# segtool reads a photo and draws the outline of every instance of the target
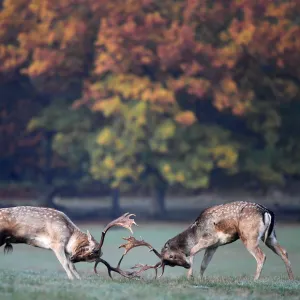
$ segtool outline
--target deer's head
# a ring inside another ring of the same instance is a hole
[[[168,240],[164,246],[161,251],[161,258],[162,262],[164,265],[173,267],[176,266],[180,266],[185,268],[188,269],[190,268],[190,264],[187,255],[179,248],[173,245]]]
[[[95,262],[102,254],[101,247],[100,249],[99,244],[96,240],[90,233],[91,232],[87,231],[86,235],[79,236],[77,240],[77,246],[75,251],[72,257],[71,256],[71,261],[74,263],[83,261],[88,262]]]
[[[85,261],[91,262],[95,262],[98,258],[102,256],[103,253],[99,244],[91,234],[87,231],[88,240],[88,244],[84,249],[84,253]]]
[[[72,257],[71,256],[71,261],[74,263],[82,261],[89,262],[95,262],[99,261],[99,260],[102,255],[102,248],[105,238],[107,231],[114,226],[118,226],[123,227],[128,229],[132,232],[131,226],[134,224],[136,225],[135,221],[129,218],[134,215],[127,213],[109,223],[102,232],[102,234],[100,242],[97,242],[95,238],[91,235],[89,231],[85,234],[80,235],[77,239],[77,246]]]

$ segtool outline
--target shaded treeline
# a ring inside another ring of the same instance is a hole
[[[19,186],[32,186],[40,192],[46,205],[51,205],[53,197],[63,186],[98,185],[99,189],[112,195],[114,212],[119,213],[119,193],[142,191],[153,194],[152,215],[159,215],[165,212],[164,198],[167,191],[193,193],[216,186],[246,186],[254,183],[256,187],[266,191],[271,185],[284,188],[289,181],[299,179],[300,169],[300,55],[300,1],[227,1],[183,0],[179,1],[161,0],[126,1],[122,0],[7,0],[1,1],[0,20],[0,179],[4,187],[14,182]]]

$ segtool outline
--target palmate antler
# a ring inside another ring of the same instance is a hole
[[[128,242],[118,247],[121,248],[125,248],[125,252],[124,253],[119,261],[118,266],[119,267],[125,255],[132,249],[141,246],[145,246],[149,248],[151,252],[152,250],[161,260],[161,256],[159,252],[148,243],[143,240],[138,240],[136,239],[132,236],[131,236],[127,238],[122,238]],[[162,267],[164,272],[164,266],[162,262],[162,260],[154,265],[149,265],[137,264],[130,269],[135,269],[140,268],[139,270],[129,273],[134,277],[140,277],[140,274],[149,269],[154,269],[155,271],[155,278],[157,278],[157,272],[158,268]],[[159,277],[163,276],[163,271],[162,273]]]
[[[128,242],[119,246],[119,248],[125,248],[125,252],[124,255],[128,253],[131,249],[141,246],[145,246],[147,247],[152,251],[160,258],[161,258],[161,256],[159,252],[148,243],[143,240],[137,240],[132,236],[128,237],[130,238],[122,238],[127,241],[129,241]]]
[[[125,213],[125,214],[109,223],[105,228],[102,233],[101,239],[99,244],[99,248],[101,249],[103,245],[105,237],[106,234],[109,229],[115,226],[120,226],[125,228],[129,230],[133,235],[133,232],[131,226],[134,225],[138,226],[137,225],[134,220],[135,219],[130,219],[131,216],[135,216],[135,214]]]
[[[157,277],[158,268],[163,267],[162,272],[162,274],[157,278],[159,278],[163,275],[164,269],[162,262],[161,261],[153,265],[141,264],[137,264],[130,269],[135,269],[140,268],[139,270],[131,273],[132,275],[136,277],[140,277],[140,274],[147,270],[152,269],[156,270],[155,271],[155,280]]]
[[[134,220],[135,219],[130,219],[131,216],[136,216],[133,214],[125,213],[125,214],[109,223],[105,228],[102,233],[101,239],[99,245],[99,253],[101,253],[101,249],[103,245],[105,237],[106,234],[109,229],[115,226],[120,226],[130,230],[131,233],[133,233],[131,226],[133,225],[137,225]],[[94,271],[97,275],[98,274],[96,269],[99,262],[103,263],[107,268],[108,270],[109,275],[112,279],[111,272],[112,271],[118,273],[123,276],[129,278],[131,278],[136,277],[132,274],[135,272],[128,272],[124,271],[119,268],[120,262],[119,263],[117,267],[117,268],[112,267],[108,262],[103,259],[99,257],[96,261],[94,267]]]

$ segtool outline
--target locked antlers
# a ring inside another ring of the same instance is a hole
[[[133,225],[137,225],[134,220],[135,219],[130,219],[131,216],[136,216],[133,214],[125,213],[125,214],[109,223],[105,228],[102,233],[101,239],[99,245],[99,250],[102,248],[107,231],[111,228],[115,226],[120,226],[130,230],[131,233],[133,233],[131,226]],[[128,278],[132,278],[131,273],[134,273],[132,272],[127,272],[120,269],[118,264],[117,268],[112,267],[109,263],[100,257],[96,260],[94,267],[94,271],[97,275],[97,266],[100,262],[104,264],[107,267],[109,275],[112,279],[111,272],[112,271],[118,273],[123,276]],[[102,255],[101,251],[99,251],[100,255],[101,256]]]
[[[149,248],[151,252],[152,250],[161,260],[161,256],[157,250],[155,249],[148,243],[143,240],[139,240],[136,239],[132,236],[131,236],[127,238],[122,238],[128,242],[118,247],[121,248],[125,248],[125,251],[120,260],[118,264],[119,267],[125,255],[132,249],[141,246],[145,246]],[[155,271],[155,278],[157,278],[157,272],[158,268],[162,267],[162,263],[161,261],[156,264],[152,266],[153,265],[149,265],[137,264],[130,269],[135,269],[140,268],[140,269],[136,271],[131,273],[131,276],[138,277],[140,277],[140,274],[149,269],[154,269]],[[163,276],[161,274],[159,277]]]
[[[155,269],[155,278],[157,278],[157,272],[158,268],[162,268],[162,273],[159,277],[163,276],[164,270],[164,263],[163,265],[161,254],[147,242],[143,240],[138,240],[131,236],[127,238],[123,238],[127,243],[120,245],[119,248],[124,248],[125,250],[118,263],[117,267],[113,267],[106,261],[99,257],[96,261],[94,267],[94,271],[97,275],[97,265],[101,262],[107,267],[109,275],[112,279],[111,273],[112,271],[118,273],[123,276],[127,278],[132,278],[139,277],[145,271],[149,269]],[[137,264],[130,269],[140,269],[135,271],[123,271],[120,267],[122,261],[125,256],[128,252],[134,248],[138,247],[140,246],[144,246],[148,248],[152,251],[159,257],[160,261],[154,265],[149,265]],[[137,225],[134,220],[129,218],[136,215],[127,213],[111,222],[106,226],[102,233],[102,236],[99,245],[99,250],[103,245],[106,233],[111,227],[115,226],[119,226],[129,229],[133,234],[131,226],[134,224]]]

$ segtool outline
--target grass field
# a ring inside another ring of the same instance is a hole
[[[260,282],[252,281],[256,266],[256,262],[239,241],[218,249],[205,274],[205,278],[201,280],[198,276],[203,253],[199,253],[195,261],[195,278],[189,281],[185,278],[186,270],[178,267],[166,269],[164,277],[158,280],[153,280],[153,273],[150,269],[142,281],[124,279],[115,273],[113,282],[108,276],[104,265],[99,265],[98,270],[101,276],[93,275],[93,264],[82,263],[77,264],[77,268],[82,277],[81,281],[69,281],[62,268],[52,252],[24,245],[15,245],[13,254],[0,256],[0,300],[12,299],[16,300],[53,299],[69,300],[96,299],[228,299],[285,299],[300,299],[300,225],[291,225],[277,224],[277,233],[279,241],[288,251],[296,279],[292,282],[288,281],[284,263],[273,252],[263,245],[261,246],[267,257]],[[135,229],[134,234],[138,239],[140,236],[160,250],[165,241],[185,228],[187,224],[152,225],[146,224],[140,224]],[[117,247],[123,242],[122,237],[130,235],[123,229],[110,231],[103,247],[103,258],[115,266],[123,251]],[[123,269],[128,268],[136,263],[153,263],[157,261],[156,257],[145,248],[137,248],[131,251],[123,262]],[[95,225],[83,224],[79,227],[85,230],[89,229],[94,236],[99,239],[104,224]]]

